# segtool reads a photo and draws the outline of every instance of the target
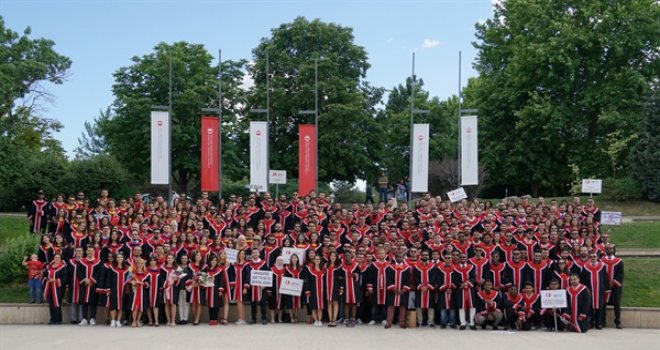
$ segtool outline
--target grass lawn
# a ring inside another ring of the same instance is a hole
[[[659,203],[648,201],[635,200],[629,201],[612,201],[598,198],[596,195],[594,199],[597,207],[604,211],[617,211],[622,212],[624,216],[660,216],[660,201]],[[545,202],[549,203],[553,198],[559,202],[565,200],[571,204],[573,201],[573,197],[545,197]],[[581,196],[581,203],[586,204],[588,196]],[[485,199],[486,201],[490,201],[495,204],[501,200],[499,199]],[[537,203],[538,201],[535,197],[529,201],[532,203]]]
[[[27,303],[29,300],[27,282],[11,282],[13,283],[0,284],[0,303]]]
[[[608,226],[603,228],[603,232],[611,229],[611,241],[619,248],[660,248],[660,222],[635,222],[622,224],[621,226]]]
[[[27,218],[23,216],[0,216],[0,246],[4,245],[7,240],[11,237],[15,236],[19,233],[28,232],[29,228],[29,224]]]

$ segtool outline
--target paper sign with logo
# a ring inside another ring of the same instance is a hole
[[[279,293],[281,294],[295,296],[300,296],[302,293],[303,284],[303,280],[294,278],[286,277],[282,277]]]
[[[601,212],[601,224],[606,225],[617,225],[617,226],[621,225],[622,219],[622,212],[621,212],[602,211],[604,212]]]
[[[236,262],[237,258],[238,250],[229,248],[228,248],[223,251],[226,253],[227,259],[230,263],[232,263]]]
[[[464,188],[461,187],[457,189],[449,192],[447,192],[447,194],[449,198],[452,203],[455,202],[468,198]]]
[[[270,170],[269,177],[269,183],[272,184],[286,184],[286,171],[284,170]]]
[[[595,193],[599,194],[602,193],[602,180],[600,179],[583,179],[582,182],[582,193]]]
[[[252,286],[271,287],[272,285],[273,274],[272,271],[267,271],[251,270],[250,283]]]
[[[290,263],[290,259],[293,254],[297,255],[299,259],[299,264],[304,264],[305,256],[305,249],[284,247],[283,249],[282,247],[282,252],[281,256],[283,257],[285,265]]]
[[[559,290],[543,290],[541,293],[541,304],[542,308],[563,308],[567,307],[567,299],[566,290],[561,289]]]

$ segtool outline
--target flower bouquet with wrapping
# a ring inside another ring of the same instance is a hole
[[[177,281],[181,281],[187,274],[184,271],[182,267],[179,267],[171,273],[168,278],[168,284],[171,286],[176,285]]]
[[[213,278],[209,276],[207,272],[202,272],[197,275],[198,280],[197,283],[202,287],[208,288],[214,286]]]

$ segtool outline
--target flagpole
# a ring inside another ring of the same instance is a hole
[[[222,90],[222,63],[221,48],[218,51],[219,57],[218,55],[219,60],[218,65],[219,69],[218,90],[218,148],[219,146],[218,155],[218,171],[219,175],[218,198],[218,204],[219,206],[222,199],[222,140],[222,103],[223,99]]]
[[[169,146],[168,155],[169,160],[168,161],[168,202],[173,205],[172,198],[172,151],[173,147],[172,142],[172,121],[173,115],[172,88],[172,51],[171,47],[168,51],[169,61],[169,94],[168,98],[169,106],[168,131],[168,142]]]

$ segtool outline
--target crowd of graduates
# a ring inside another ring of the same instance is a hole
[[[208,309],[209,325],[228,324],[229,304],[237,304],[237,324],[287,322],[329,327],[382,324],[389,329],[396,319],[401,329],[411,325],[475,330],[481,328],[520,330],[540,329],[581,332],[606,326],[605,305],[614,305],[614,325],[620,329],[620,304],[623,280],[623,263],[615,254],[615,247],[600,227],[600,212],[591,197],[583,204],[577,196],[572,202],[504,198],[498,203],[468,199],[456,203],[426,194],[414,201],[414,209],[403,203],[354,204],[349,208],[333,202],[322,193],[302,197],[253,193],[245,198],[233,195],[214,203],[205,192],[195,202],[181,193],[170,203],[160,195],[145,203],[141,195],[116,201],[104,190],[96,200],[88,200],[82,192],[66,197],[59,195],[49,202],[40,190],[28,213],[32,233],[41,234],[41,243],[32,258],[23,262],[27,267],[32,302],[41,302],[42,293],[50,308],[50,324],[62,324],[62,305],[69,302],[72,322],[82,326],[96,325],[97,309],[102,308],[110,327],[200,324],[203,307]],[[567,306],[563,308],[542,308],[540,293],[550,289],[565,289]],[[304,281],[300,296],[279,293],[284,276]],[[273,272],[272,286],[251,285],[251,272],[256,270]],[[287,246],[305,253],[284,259],[282,252]],[[244,313],[244,306],[250,304],[250,319]]]

